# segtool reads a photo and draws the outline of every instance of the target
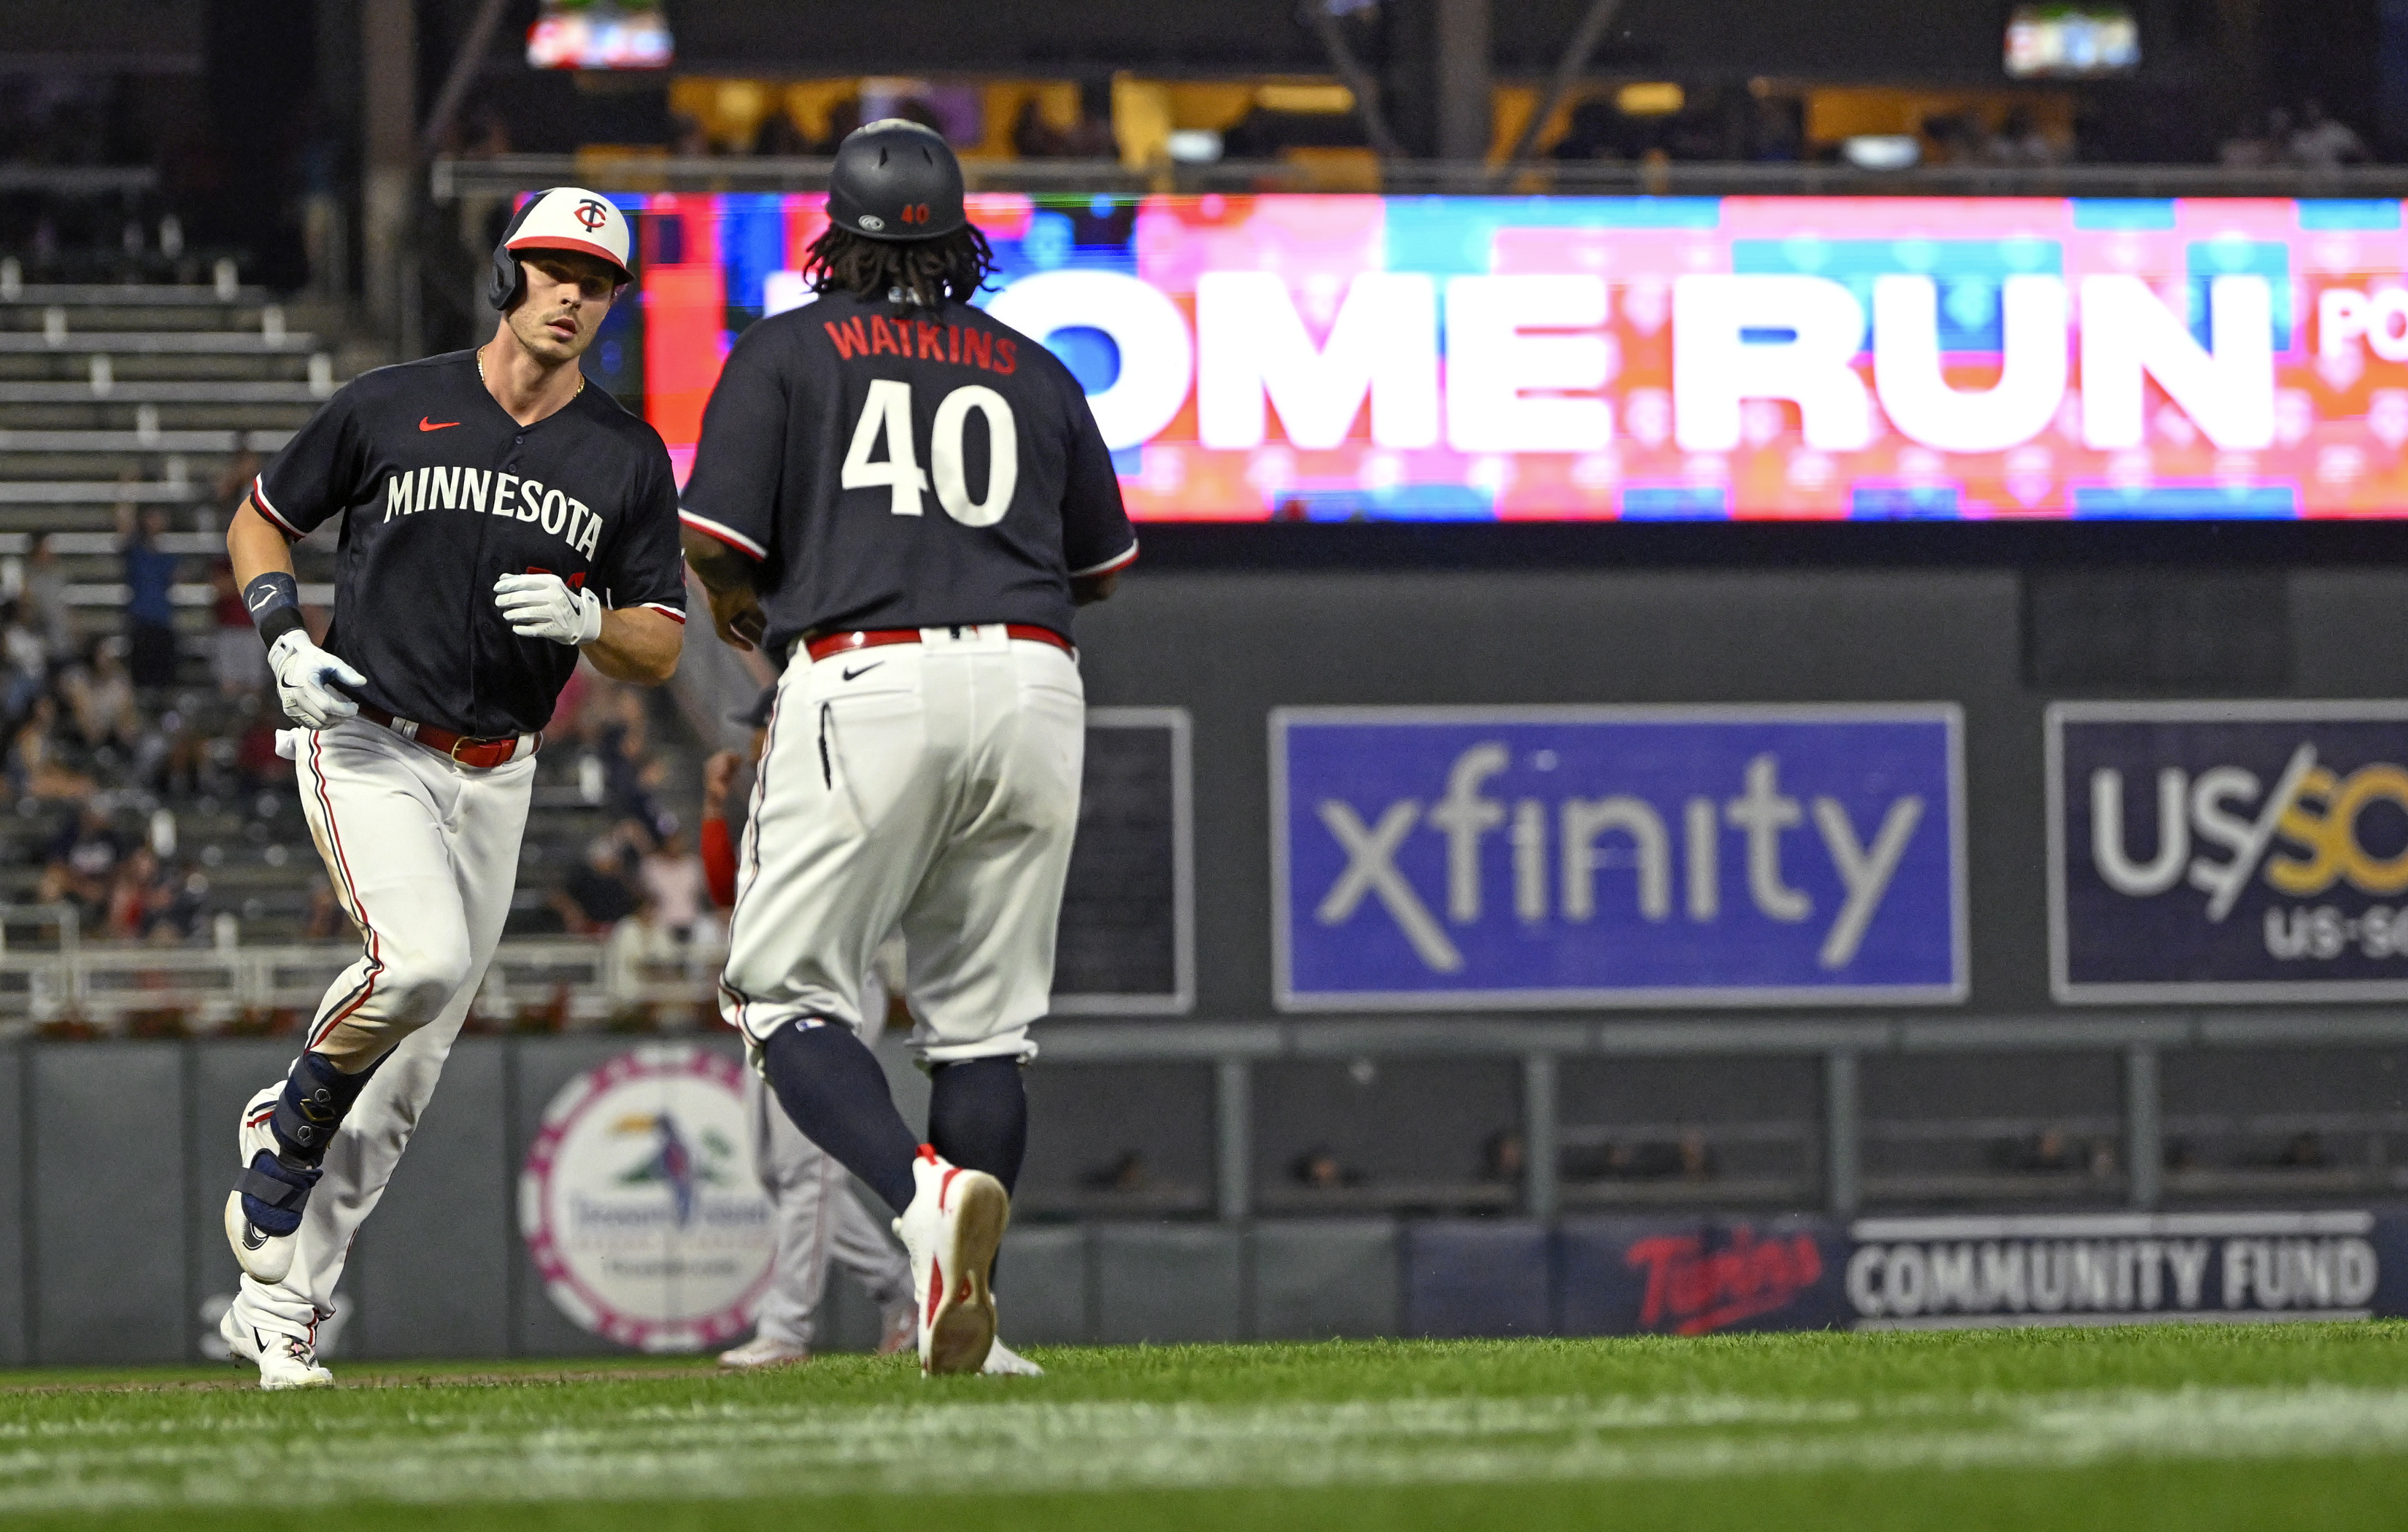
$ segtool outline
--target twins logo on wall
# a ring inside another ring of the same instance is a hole
[[[520,1223],[531,1254],[554,1303],[582,1328],[631,1346],[656,1352],[693,1351],[729,1340],[749,1328],[770,1277],[773,1248],[768,1205],[757,1181],[740,1092],[742,1064],[729,1056],[689,1046],[654,1046],[620,1055],[570,1081],[550,1102],[520,1180]]]
[[[2408,997],[2408,704],[2388,701],[2058,704],[2047,713],[2053,992],[2063,1002]]]
[[[1966,990],[1960,714],[1952,705],[1839,707],[1305,709],[1277,710],[1271,719],[1277,1001],[1287,1009],[1956,1002]]]

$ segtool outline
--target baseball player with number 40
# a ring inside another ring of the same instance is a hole
[[[332,397],[260,476],[227,532],[232,563],[271,660],[281,706],[304,728],[280,737],[295,758],[304,813],[344,909],[363,935],[363,952],[325,994],[289,1075],[254,1095],[238,1123],[239,1171],[224,1207],[225,1229],[244,1276],[221,1334],[271,1390],[330,1384],[313,1346],[356,1231],[376,1205],[427,1103],[501,934],[513,890],[541,731],[581,652],[604,676],[649,686],[670,679],[681,650],[684,590],[672,467],[659,436],[583,379],[579,362],[632,276],[628,222],[605,197],[557,187],[526,202],[494,251],[487,295],[502,319],[483,347],[366,373]],[[334,617],[322,646],[304,628],[289,543],[341,514]]]
[[[1070,635],[1075,607],[1102,598],[1137,550],[1111,459],[1077,379],[1047,350],[969,305],[994,265],[985,239],[967,219],[961,168],[940,136],[913,123],[887,120],[851,134],[835,157],[824,232],[807,259],[816,301],[753,324],[732,350],[710,403],[683,506],[685,547],[724,639],[784,658],[741,852],[722,1009],[745,1033],[770,1086],[799,1129],[889,1202],[912,1265],[924,1372],[998,1371],[991,1278],[1027,1134],[1021,1066],[1036,1052],[1027,1029],[1049,1009],[1057,919],[1078,812],[1084,737],[1084,694]],[[859,999],[874,952],[900,926],[914,1050],[932,1073],[926,1142],[906,1126],[861,1032]]]

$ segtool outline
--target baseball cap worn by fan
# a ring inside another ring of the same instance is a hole
[[[532,196],[512,218],[494,253],[494,297],[495,308],[506,308],[516,293],[519,278],[515,256],[540,249],[573,251],[599,259],[616,269],[621,285],[632,282],[633,236],[626,217],[607,196],[582,188],[570,186],[547,189]]]

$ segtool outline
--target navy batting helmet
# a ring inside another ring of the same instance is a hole
[[[938,132],[898,118],[869,122],[849,135],[838,148],[827,203],[830,222],[857,234],[884,241],[909,241],[953,233],[966,224],[963,174],[954,153]]]

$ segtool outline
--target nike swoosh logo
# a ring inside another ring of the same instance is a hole
[[[418,428],[423,432],[429,432],[452,427],[462,422],[456,421],[446,422],[431,422],[427,417],[423,416]]]
[[[842,672],[841,680],[848,682],[878,667],[885,662],[875,662],[855,669],[847,669]]]
[[[258,600],[253,601],[250,605],[251,610],[255,611],[263,609],[265,606],[275,599],[278,593],[272,589],[267,591],[264,591]]]

